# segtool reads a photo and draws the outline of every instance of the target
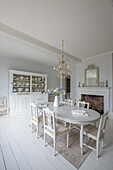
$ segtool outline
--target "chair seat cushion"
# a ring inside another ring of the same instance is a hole
[[[56,124],[56,136],[58,136],[64,133],[69,132],[69,128],[66,128],[61,125],[57,123]],[[51,131],[51,130],[46,128],[46,131],[52,135],[53,135],[53,131]]]
[[[88,126],[87,124],[84,128],[83,134],[89,137],[90,137],[95,140],[97,139],[97,134],[98,128],[97,128],[94,126],[88,124]]]
[[[3,111],[9,109],[9,107],[7,106],[0,106],[0,111]]]
[[[64,133],[69,132],[69,128],[67,128],[57,123],[56,124],[56,135],[59,135]]]
[[[43,115],[39,115],[41,116],[38,116],[38,121],[39,123],[43,122]],[[32,117],[32,121],[36,123],[37,121],[37,119]]]

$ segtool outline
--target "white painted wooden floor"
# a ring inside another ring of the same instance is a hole
[[[52,170],[56,169],[61,170],[71,170],[76,169],[67,161],[59,154],[55,157],[53,157],[53,150],[50,146],[44,147],[43,139],[36,139],[36,134],[34,133],[32,134],[28,125],[30,124],[30,119],[28,115],[23,115],[14,117],[10,117],[6,115],[2,116],[0,116],[0,170],[45,170]],[[113,170],[113,120],[109,120],[107,124],[106,139],[105,137],[107,147],[103,150],[101,152],[102,154],[100,158],[96,158],[95,153],[93,150],[90,155],[88,157],[84,162],[80,168],[80,170]]]

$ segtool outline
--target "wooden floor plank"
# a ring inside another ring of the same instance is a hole
[[[3,157],[1,145],[0,146],[0,170],[5,170],[5,168],[4,157]]]
[[[5,130],[4,128],[5,133],[7,136],[8,143],[9,143],[12,149],[16,159],[17,163],[19,167],[19,169],[23,170],[27,169],[25,170],[31,170],[31,168],[29,164],[25,158],[24,155],[20,149],[18,144],[15,140],[15,139],[10,130],[11,129],[6,128]]]
[[[13,153],[11,148],[8,142],[5,134],[4,133],[3,128],[2,130],[0,126],[0,140],[1,138],[0,142],[2,153],[2,154],[4,158],[4,162],[6,166],[6,169],[8,170],[12,170],[13,169],[18,170],[19,168]]]

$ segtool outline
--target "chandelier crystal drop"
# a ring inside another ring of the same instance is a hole
[[[59,66],[56,68],[55,66],[53,69],[56,73],[58,76],[63,78],[64,76],[64,78],[70,76],[71,72],[70,67],[67,63],[66,59],[64,57],[64,40],[62,40],[62,57],[63,58],[59,59]]]

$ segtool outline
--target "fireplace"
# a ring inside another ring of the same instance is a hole
[[[84,99],[85,98],[81,99],[83,93],[83,95],[93,96],[94,97],[93,100],[94,100],[93,102],[93,108],[91,109],[96,109],[94,108],[95,102],[98,103],[99,103],[97,110],[99,112],[102,114],[103,113],[107,113],[105,112],[109,111],[110,105],[109,107],[110,102],[110,98],[109,100],[110,94],[109,96],[110,92],[110,88],[104,87],[79,87],[77,93],[78,91],[77,100],[77,101],[82,100],[86,100]],[[97,100],[101,100],[101,102],[96,102],[94,99],[95,99],[96,96],[97,99]],[[89,104],[91,102],[92,98],[91,100],[90,98]],[[103,109],[99,109],[102,107],[103,107]],[[98,99],[97,97],[97,96],[99,97]],[[91,103],[90,106],[91,108]],[[104,111],[99,111],[102,110]]]
[[[98,112],[101,114],[105,113],[104,112],[104,96],[96,95],[82,94],[81,95],[81,101],[84,101],[89,103],[89,108]]]

